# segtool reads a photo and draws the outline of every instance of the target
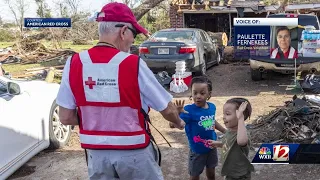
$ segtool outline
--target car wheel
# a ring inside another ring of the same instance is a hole
[[[262,80],[262,73],[257,69],[255,70],[251,68],[251,79],[254,81],[258,81]]]
[[[60,121],[59,116],[59,108],[55,101],[54,102],[51,109],[49,123],[49,134],[50,144],[49,149],[57,149],[67,145],[68,142],[70,138],[72,132],[71,130],[71,126],[67,125],[63,125]]]

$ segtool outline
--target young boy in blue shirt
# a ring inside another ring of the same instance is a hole
[[[184,108],[184,102],[178,101],[177,100],[176,104],[180,113],[180,117],[186,122],[185,131],[188,138],[190,150],[189,155],[189,174],[191,180],[200,180],[200,175],[206,166],[206,174],[208,180],[215,180],[215,168],[218,164],[218,160],[217,149],[212,147],[208,144],[209,140],[217,140],[217,136],[215,130],[216,129],[225,134],[226,129],[221,126],[215,119],[216,108],[214,104],[206,101],[211,98],[212,85],[211,81],[207,78],[203,76],[199,76],[192,79],[191,83],[193,104],[187,105]],[[172,123],[169,127],[173,128]]]

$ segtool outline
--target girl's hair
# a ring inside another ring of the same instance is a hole
[[[210,93],[212,90],[212,82],[205,76],[197,76],[193,78],[192,77],[191,84],[191,89],[194,83],[203,83],[207,84],[208,90]]]
[[[243,98],[231,98],[233,99],[229,99],[226,103],[228,103],[236,105],[236,109],[238,109],[243,102],[247,101],[248,103],[246,108],[244,112],[243,111],[244,116],[244,120],[248,119],[249,117],[249,120],[252,112],[252,108],[250,103],[247,99]]]

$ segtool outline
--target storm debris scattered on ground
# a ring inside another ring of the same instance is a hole
[[[61,78],[62,76],[64,65],[57,65],[59,66],[46,67],[42,67],[27,69],[24,72],[17,75],[13,75],[13,78],[19,78],[36,79],[42,79],[44,80],[49,78],[50,79],[54,78],[55,77]],[[52,73],[50,74],[49,72],[51,71]]]
[[[305,97],[301,98],[294,96],[292,101],[287,101],[284,106],[277,108],[266,115],[258,117],[249,127],[250,135],[254,143],[311,143],[318,137],[320,130],[320,108],[318,103]]]
[[[8,47],[3,49],[0,49],[0,61],[2,64],[21,63],[27,64],[32,63],[36,63],[50,61],[57,60],[61,61],[66,59],[66,57],[75,53],[76,52],[70,49],[50,49],[48,48],[43,44],[39,41],[37,41],[30,39],[23,39],[22,41],[15,43],[12,47]]]

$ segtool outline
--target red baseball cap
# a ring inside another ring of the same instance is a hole
[[[122,22],[131,23],[136,30],[138,34],[142,33],[146,35],[148,34],[148,31],[139,24],[138,23],[133,13],[130,8],[126,5],[122,3],[114,2],[113,2],[105,5],[102,9],[100,13],[104,13],[104,17],[103,15],[102,17],[98,15],[97,20],[99,22],[105,21]]]

